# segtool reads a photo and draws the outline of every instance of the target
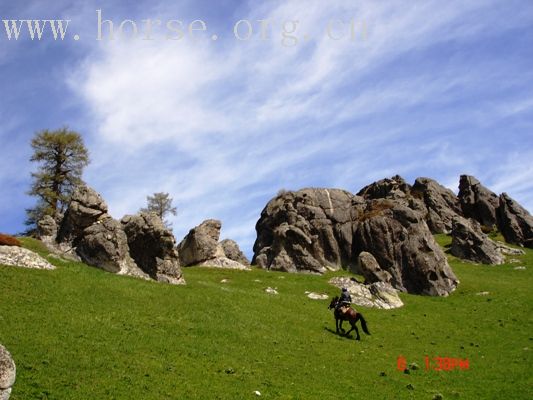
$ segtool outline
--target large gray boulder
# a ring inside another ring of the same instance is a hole
[[[373,188],[368,187],[360,193],[369,199],[336,189],[305,189],[295,192],[285,192],[272,199],[261,213],[261,217],[256,225],[257,237],[254,247],[254,263],[261,268],[291,272],[311,272],[318,273],[345,268],[364,274],[370,281],[387,280],[398,290],[434,295],[446,295],[455,288],[457,281],[447,262],[445,255],[435,242],[420,212],[409,208],[410,200],[404,195],[405,183],[397,177],[392,180],[384,181]],[[366,251],[375,258],[375,263],[363,255],[363,263],[359,257],[360,253]],[[390,198],[374,200],[369,198],[385,194]]]
[[[448,263],[445,255],[434,239],[426,223],[419,213],[401,204],[382,199],[369,202],[354,236],[354,247],[357,253],[364,251],[372,253],[381,269],[388,272],[391,276],[390,282],[396,289],[411,293],[444,296],[454,290],[458,282]]]
[[[80,185],[75,190],[62,221],[57,236],[55,250],[59,249],[60,254],[67,257],[78,259],[88,264],[117,274],[148,278],[146,274],[137,266],[129,254],[129,249],[126,236],[120,223],[112,218],[107,212],[108,208],[102,197],[93,189],[84,185]]]
[[[84,262],[92,266],[98,267],[110,272],[122,275],[130,275],[145,278],[149,276],[141,270],[130,256],[127,238],[119,222],[110,217],[98,221],[90,226],[84,229],[82,236],[77,243],[76,252]]]
[[[180,261],[183,266],[195,265],[204,261],[225,255],[219,249],[219,245],[218,241],[220,236],[221,222],[213,219],[205,220],[199,225],[191,229],[178,246],[178,250]]]
[[[369,200],[376,199],[381,199],[385,198],[390,199],[404,199],[410,194],[411,186],[400,176],[395,174],[395,176],[377,181],[366,186],[359,191],[357,195]]]
[[[102,197],[94,190],[86,186],[80,186],[75,190],[59,229],[55,244],[52,248],[61,254],[79,259],[90,265],[118,274],[156,280],[175,284],[184,283],[179,265],[179,260],[175,248],[175,240],[170,232],[164,227],[160,221],[149,215],[129,216],[124,219],[122,223],[113,219],[107,212],[108,208]]]
[[[121,220],[122,226],[126,235],[131,257],[140,268],[154,280],[175,284],[180,284],[184,283],[174,236],[170,230],[166,228],[161,219],[155,213],[139,213],[141,214],[130,216],[126,216]]]
[[[57,223],[55,219],[49,215],[45,215],[42,219],[38,221],[37,226],[37,234],[39,239],[44,243],[48,245],[52,245],[55,243],[58,231]]]
[[[529,212],[504,192],[499,196],[498,223],[499,229],[507,242],[531,248],[533,248],[533,218]]]
[[[416,179],[414,185],[412,186],[411,193],[414,197],[421,199],[427,209],[426,221],[432,233],[447,233],[451,232],[452,226],[452,222],[455,216],[463,214],[458,197],[449,189],[444,187],[434,180],[421,177]]]
[[[256,225],[257,237],[254,247],[254,258],[251,262],[262,268],[290,272],[304,271],[322,273],[328,270],[336,270],[356,263],[356,259],[352,255],[352,241],[354,225],[359,213],[358,209],[363,207],[365,200],[344,190],[334,189],[320,189],[311,188],[293,192],[283,192],[269,202],[262,212],[259,220]]]
[[[504,263],[504,258],[500,250],[498,245],[494,242],[485,234],[481,230],[480,224],[476,221],[471,219],[469,220],[458,216],[453,220],[452,233],[452,243],[450,251],[456,257],[477,263],[490,264],[496,265]]]
[[[15,382],[16,376],[16,366],[10,353],[4,346],[0,344],[0,400],[5,400],[9,399],[11,393],[12,387]]]
[[[243,252],[241,250],[238,245],[234,240],[228,239],[223,239],[220,243],[226,257],[241,264],[249,266],[250,262]]]
[[[467,175],[461,175],[460,179],[458,196],[462,211],[464,217],[474,219],[484,226],[490,228],[494,227],[497,223],[497,210],[499,206],[499,199],[497,195],[482,185],[475,177]]]
[[[358,269],[362,274],[365,278],[365,282],[372,283],[377,282],[381,282],[390,283],[392,278],[391,274],[380,267],[377,261],[374,256],[370,252],[362,251],[358,257]]]
[[[409,185],[401,176],[397,175],[390,178],[386,178],[373,183],[360,190],[358,194],[368,200],[383,199],[393,200],[397,203],[408,207],[420,214],[421,217],[425,219],[432,233],[447,233],[451,232],[452,221],[455,215],[462,215],[462,211],[460,205],[459,200],[453,192],[432,179],[421,177],[417,178],[413,186]]]
[[[57,242],[63,245],[64,248],[69,247],[76,247],[79,241],[84,235],[83,231],[100,220],[109,218],[107,205],[101,196],[93,189],[84,185],[80,185],[74,190],[66,212],[62,220],[57,236]]]
[[[249,269],[249,264],[245,264],[231,259],[226,256],[222,245],[219,241],[221,226],[220,220],[209,219],[192,229],[191,229],[178,246],[178,250],[180,261],[183,266],[203,266],[245,270]]]

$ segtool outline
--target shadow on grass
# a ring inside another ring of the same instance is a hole
[[[334,335],[340,337],[338,338],[353,339],[354,336],[350,335],[346,335],[345,333],[337,333],[335,330],[328,327],[324,327],[324,330]]]

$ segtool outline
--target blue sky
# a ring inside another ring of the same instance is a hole
[[[255,239],[255,224],[263,207],[281,188],[294,190],[306,187],[337,187],[355,192],[374,180],[399,174],[412,183],[417,176],[429,176],[456,191],[460,173],[473,174],[494,192],[507,192],[529,210],[533,210],[533,4],[529,1],[280,1],[259,2],[221,1],[140,1],[134,7],[123,1],[91,1],[19,2],[0,0],[0,19],[71,19],[65,39],[56,41],[46,30],[41,40],[30,40],[28,32],[23,30],[18,41],[8,40],[2,23],[0,27],[0,140],[0,231],[15,233],[23,230],[24,210],[36,201],[26,195],[32,169],[29,142],[36,131],[67,126],[82,133],[93,160],[83,176],[87,182],[104,196],[115,219],[144,207],[147,195],[160,191],[170,192],[179,214],[171,219],[178,242],[194,226],[207,218],[219,218],[223,224],[222,236],[236,239],[249,256]],[[138,24],[139,36],[109,40],[107,26],[103,26],[103,40],[97,41],[97,10],[117,28],[126,18]],[[166,21],[181,20],[185,26],[197,18],[206,22],[207,32],[196,32],[196,39],[166,40]],[[237,40],[232,29],[239,20],[251,21],[253,33],[249,40]],[[295,33],[298,43],[282,37],[283,24],[298,20]],[[148,41],[141,20],[161,20]],[[341,34],[339,19],[345,23],[344,38],[336,41],[327,35],[328,22],[332,21],[331,37]],[[262,39],[259,20],[269,20],[269,28]],[[349,21],[354,20],[354,38],[350,41]]]

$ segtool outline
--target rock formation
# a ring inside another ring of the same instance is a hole
[[[233,260],[226,256],[222,245],[219,241],[221,225],[221,221],[210,219],[203,222],[195,228],[191,229],[178,246],[178,250],[180,261],[183,266],[206,266],[237,269],[249,269],[249,264],[243,264],[240,262]]]
[[[533,247],[533,218],[528,211],[521,206],[504,192],[499,196],[483,186],[476,178],[466,175],[462,175],[460,179],[459,192],[459,198],[464,217],[473,219],[477,221],[483,226],[490,228],[497,227],[499,231],[503,234],[507,242],[522,246]]]
[[[250,262],[243,252],[240,249],[238,245],[234,240],[228,239],[223,239],[220,243],[225,254],[228,259],[238,262],[244,265],[249,266]]]
[[[338,270],[343,265],[355,264],[356,260],[352,256],[352,239],[354,226],[365,200],[346,191],[335,189],[304,189],[297,192],[287,192],[281,194],[269,202],[262,212],[261,217],[256,225],[257,239],[254,245],[254,259],[252,263],[264,268],[289,272],[306,271],[320,273],[330,270]]]
[[[477,263],[501,265],[505,260],[500,251],[498,245],[494,242],[485,234],[481,230],[480,224],[474,220],[468,220],[461,217],[457,217],[453,220],[452,235],[452,245],[450,251],[454,256]]]
[[[101,268],[109,272],[126,275],[148,278],[147,274],[143,272],[130,256],[127,238],[120,223],[109,216],[96,222],[83,230],[81,236],[77,241],[76,252],[85,263]]]
[[[127,240],[131,256],[138,266],[153,279],[169,283],[179,284],[184,282],[182,276],[174,235],[164,225],[161,219],[155,213],[141,213],[133,216],[125,216],[121,221]]]
[[[461,215],[462,212],[458,198],[452,191],[444,187],[437,182],[431,179],[421,177],[416,179],[413,186],[410,185],[401,177],[397,175],[391,178],[386,178],[371,184],[360,190],[358,194],[368,200],[377,199],[389,199],[406,206],[419,213],[421,217],[425,219],[432,233],[451,233],[452,221],[455,215]]]
[[[352,302],[357,305],[371,308],[386,309],[390,309],[402,307],[403,303],[399,297],[397,290],[393,288],[390,284],[382,282],[376,282],[368,285],[366,284],[361,284],[347,277],[334,277],[328,282],[331,284],[339,288],[347,288],[352,298]]]
[[[216,258],[218,256],[223,256],[222,252],[219,251],[218,244],[221,226],[221,221],[209,219],[203,222],[198,226],[190,230],[189,232],[178,246],[178,251],[181,262],[183,266],[187,266],[200,263],[207,260]]]
[[[434,295],[448,295],[457,286],[457,280],[448,264],[445,254],[435,241],[425,222],[417,212],[403,205],[381,199],[369,202],[354,235],[353,244],[356,254],[366,250],[374,256],[380,268],[391,275],[390,282],[394,288],[411,293]]]
[[[356,194],[367,199],[381,199],[385,198],[390,199],[404,199],[410,194],[411,187],[401,176],[396,175],[391,178],[386,178],[375,182],[366,186]]]
[[[72,195],[68,208],[60,224],[55,240],[44,241],[52,250],[61,255],[81,260],[88,264],[114,273],[161,281],[176,284],[184,283],[181,273],[178,256],[174,247],[175,241],[171,233],[166,230],[157,216],[148,216],[144,214],[125,217],[121,223],[115,220],[107,213],[108,209],[107,205],[101,196],[91,188],[82,185],[77,188]],[[52,226],[51,221],[44,221],[39,224],[43,226],[42,232],[49,239],[53,237],[53,229],[44,229]]]
[[[32,251],[21,247],[13,246],[0,246],[0,265],[6,265],[27,268],[52,270],[56,268],[44,258]]]
[[[390,283],[392,278],[391,274],[381,268],[375,258],[372,254],[362,250],[358,257],[358,271],[355,272],[361,272],[365,279],[365,282],[369,283],[380,282]]]
[[[87,186],[81,185],[74,190],[67,210],[61,222],[57,237],[57,242],[61,244],[65,249],[77,247],[78,243],[84,235],[83,231],[100,220],[111,218],[107,212],[108,208],[102,197],[95,191]]]
[[[467,175],[461,175],[460,179],[458,196],[464,217],[473,219],[477,221],[482,225],[486,227],[491,228],[497,224],[497,210],[499,206],[499,199],[497,195],[482,185],[475,177]]]
[[[531,248],[533,248],[533,218],[529,212],[505,193],[502,193],[499,198],[499,207],[497,211],[499,229],[507,242]]]
[[[42,219],[38,221],[37,226],[37,233],[41,241],[48,245],[53,245],[56,239],[58,231],[58,227],[55,219],[48,215],[45,215]]]
[[[425,217],[427,223],[430,229],[433,233],[447,233],[451,232],[453,218],[458,215],[461,215],[462,211],[458,197],[450,190],[441,185],[437,182],[428,178],[417,178],[411,190],[412,195],[421,199],[427,209],[427,213]]]
[[[7,400],[9,399],[16,376],[16,366],[11,355],[5,347],[0,344],[0,400]]]
[[[291,272],[305,271],[319,273],[344,267],[366,274],[368,279],[390,279],[391,284],[399,290],[434,295],[446,295],[455,288],[457,281],[447,262],[445,255],[435,242],[421,214],[403,205],[410,203],[405,195],[405,183],[396,177],[391,180],[384,180],[359,192],[368,199],[337,189],[304,189],[297,192],[282,193],[267,204],[256,226],[258,236],[254,246],[254,263],[263,268]],[[357,269],[371,264],[358,263],[358,255],[364,251],[371,253],[376,262],[363,271]],[[387,195],[389,199],[371,200],[376,195]]]

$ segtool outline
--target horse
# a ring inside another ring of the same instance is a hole
[[[360,337],[358,329],[356,325],[357,321],[360,321],[363,330],[365,334],[370,335],[370,333],[368,330],[367,324],[362,314],[356,311],[351,307],[343,314],[337,306],[339,305],[339,299],[337,296],[332,299],[328,309],[334,309],[334,314],[336,325],[336,333],[339,334],[339,330],[343,332],[346,337],[354,329],[356,333],[356,340],[360,340]],[[345,333],[342,327],[342,321],[348,321],[352,327],[349,331]]]

